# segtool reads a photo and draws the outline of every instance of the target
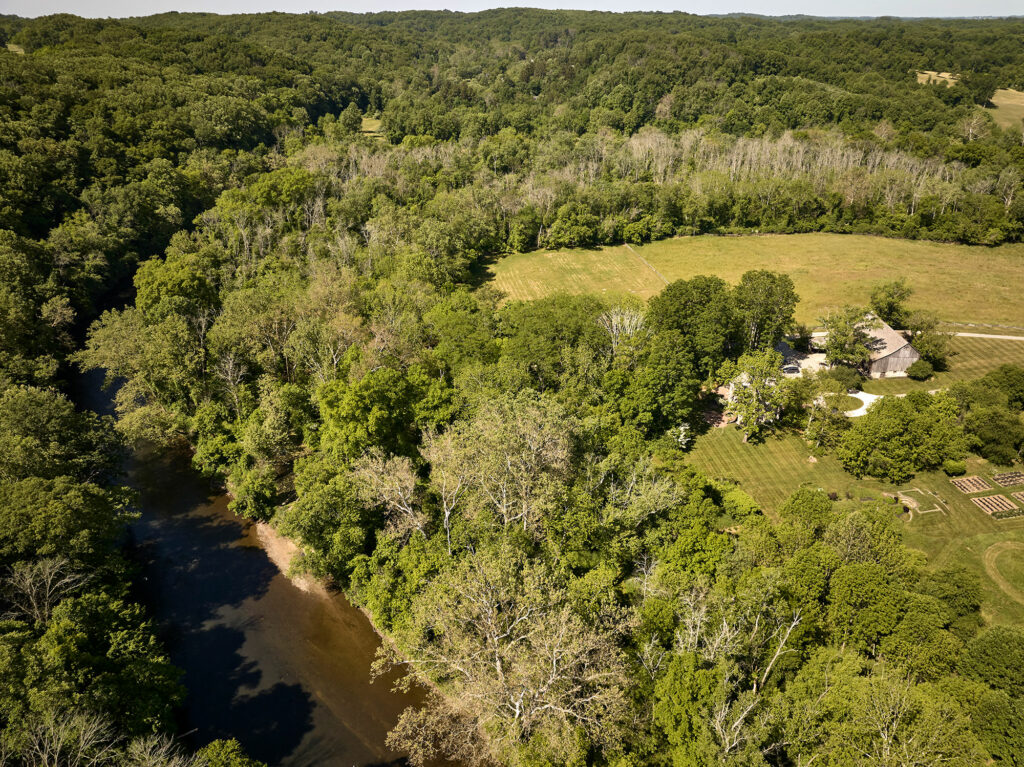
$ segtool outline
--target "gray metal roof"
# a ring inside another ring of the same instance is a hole
[[[872,339],[870,360],[873,362],[890,355],[911,344],[906,338],[883,321],[875,317],[869,317],[877,323],[878,327],[871,328],[867,331]]]

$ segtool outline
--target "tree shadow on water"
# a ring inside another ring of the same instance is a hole
[[[260,602],[279,573],[264,551],[247,538],[248,523],[227,511],[225,498],[211,492],[208,485],[183,460],[163,458],[138,463],[131,474],[139,491],[141,518],[132,526],[134,557],[142,568],[141,591],[157,620],[172,661],[184,671],[182,681],[189,692],[179,720],[192,745],[199,746],[219,738],[236,738],[250,755],[271,765],[283,763],[313,727],[314,698],[302,685],[280,681],[288,672],[273,653],[255,659],[242,653],[249,632],[263,621]]]
[[[257,690],[264,675],[255,662],[244,657],[240,651],[245,639],[244,631],[226,626],[217,626],[194,633],[182,639],[185,646],[177,649],[187,651],[184,682],[189,692],[184,709],[182,725],[189,732],[192,745],[197,747],[219,738],[236,738],[249,755],[270,765],[279,764],[292,754],[313,726],[313,698],[301,685],[280,682]]]

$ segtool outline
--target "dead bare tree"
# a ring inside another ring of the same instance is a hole
[[[627,349],[635,349],[649,335],[649,331],[645,326],[645,315],[640,309],[620,306],[612,308],[602,313],[597,319],[597,323],[609,336],[611,348],[611,356],[613,360],[620,356]]]
[[[32,562],[22,562],[13,566],[3,584],[5,596],[11,607],[11,613],[18,617],[23,617],[37,623],[46,623],[58,603],[78,590],[90,580],[90,576],[74,568],[66,558],[46,558]]]
[[[127,767],[202,767],[206,762],[186,753],[169,737],[153,734],[131,740],[127,745],[121,758],[121,763]]]
[[[239,395],[241,384],[249,370],[247,366],[234,349],[228,349],[218,358],[214,368],[214,372],[232,398],[233,407],[236,417],[241,415],[240,399]]]
[[[27,767],[93,767],[111,763],[116,752],[116,738],[112,727],[103,717],[93,714],[75,711],[49,711],[28,722],[24,730],[24,744],[21,750],[22,759]]]
[[[1020,172],[1016,168],[1011,166],[1002,170],[996,183],[997,190],[1004,204],[1004,208],[1008,211],[1012,205],[1021,186],[1022,177]]]
[[[472,421],[472,493],[478,504],[491,511],[505,529],[517,523],[526,531],[537,525],[542,500],[551,483],[559,480],[567,471],[571,455],[570,435],[572,426],[571,419],[552,401],[534,396],[525,395],[485,403]]]
[[[509,758],[516,747],[542,731],[549,743],[570,742],[573,732],[581,728],[596,744],[614,743],[626,713],[623,666],[611,634],[586,625],[568,604],[565,594],[542,567],[528,562],[512,550],[471,555],[458,568],[439,577],[418,600],[414,610],[414,625],[404,643],[412,649],[408,660],[383,659],[380,669],[397,662],[442,684],[459,715],[472,722],[478,732],[486,733],[487,745],[495,761]],[[417,726],[429,724],[417,719]]]
[[[705,585],[699,584],[679,596],[679,626],[676,637],[677,651],[697,654],[704,662],[722,669],[722,675],[709,716],[708,726],[715,735],[722,755],[733,753],[746,743],[756,741],[766,732],[775,712],[767,706],[764,690],[780,659],[795,650],[788,645],[801,620],[800,612],[787,613],[769,587],[768,593],[743,593],[731,598],[713,592]]]
[[[472,469],[464,447],[466,436],[463,429],[456,426],[441,434],[429,429],[425,432],[420,452],[429,463],[431,484],[440,500],[448,554],[452,555],[451,532],[451,517],[462,501],[469,487]]]
[[[414,531],[424,536],[427,517],[420,507],[418,496],[417,477],[411,461],[407,457],[387,456],[378,447],[364,455],[353,464],[353,474],[362,496],[367,502],[381,505],[385,511],[388,533],[397,537],[406,538]]]

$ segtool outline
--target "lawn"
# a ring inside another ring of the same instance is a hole
[[[714,479],[734,480],[760,504],[770,516],[793,492],[802,487],[814,487],[843,494],[856,488],[858,481],[844,471],[836,459],[830,456],[813,457],[802,438],[793,434],[770,438],[760,443],[743,443],[741,431],[733,426],[714,428],[698,439],[688,458],[689,462]],[[872,494],[877,497],[877,488]]]
[[[790,274],[802,299],[797,308],[797,320],[813,324],[833,306],[867,303],[872,286],[879,281],[905,277],[914,289],[911,307],[933,309],[943,320],[1024,326],[1024,244],[1005,245],[997,248],[837,234],[706,236],[668,239],[643,246],[620,246],[589,250],[539,251],[505,257],[491,267],[495,285],[513,299],[533,299],[556,292],[608,295],[634,294],[646,299],[660,291],[666,280],[688,278],[698,274],[716,274],[734,284],[746,270],[764,268]]]
[[[938,373],[926,381],[914,381],[908,378],[875,379],[865,382],[862,390],[875,394],[900,394],[912,391],[946,388],[953,382],[978,378],[1003,364],[1014,364],[1024,366],[1024,340],[1014,340],[962,337],[954,337],[949,344],[952,354],[949,361],[949,370]]]
[[[991,622],[1024,624],[1024,604],[1017,600],[1024,590],[1024,518],[1006,521],[994,520],[970,502],[969,498],[953,487],[945,475],[933,472],[923,473],[899,488],[874,480],[859,480],[846,473],[832,456],[820,456],[812,463],[810,450],[799,436],[789,435],[769,439],[759,444],[743,444],[740,431],[732,426],[711,430],[697,440],[687,460],[712,478],[733,480],[758,501],[770,517],[789,495],[800,487],[813,487],[836,492],[842,497],[865,498],[878,497],[880,492],[907,491],[927,508],[938,506],[940,510],[922,514],[900,514],[907,546],[923,552],[930,566],[963,565],[979,575],[984,591],[984,616]],[[979,458],[969,460],[969,473],[989,476],[1000,470]],[[1002,579],[1009,587],[1009,594],[999,586]],[[1001,492],[995,488],[983,494]]]

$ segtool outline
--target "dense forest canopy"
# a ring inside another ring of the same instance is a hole
[[[889,400],[852,426],[831,399],[864,356],[861,306],[831,316],[833,375],[780,382],[776,342],[794,331],[795,289],[788,275],[754,268],[733,286],[712,275],[672,284],[649,303],[557,296],[530,303],[506,301],[482,280],[483,265],[504,253],[711,233],[835,231],[996,244],[1024,237],[1024,139],[1019,126],[1000,128],[984,108],[996,88],[1024,88],[1024,23],[1016,20],[867,21],[499,10],[479,14],[167,15],[125,20],[0,17],[0,221],[0,560],[6,568],[0,644],[2,746],[16,764],[39,764],[40,749],[77,749],[81,763],[170,764],[178,757],[161,737],[183,692],[142,608],[132,602],[121,537],[132,503],[117,473],[125,443],[189,448],[196,466],[230,493],[237,513],[271,522],[301,545],[303,568],[347,590],[391,640],[379,666],[401,665],[436,692],[427,708],[406,712],[391,739],[418,763],[443,755],[468,763],[653,765],[1018,764],[1024,749],[1021,629],[983,625],[979,582],[958,567],[937,568],[903,545],[892,504],[801,489],[771,518],[739,487],[699,474],[684,460],[715,386],[744,380],[731,406],[749,440],[793,428],[852,472],[900,482],[920,471],[956,466],[971,451],[1011,464],[1023,446],[1024,371],[1010,366],[949,391]],[[116,388],[117,426],[76,409],[63,392],[74,365],[104,371]],[[907,313],[900,284],[879,287],[872,310],[893,320],[902,313],[929,365],[943,365],[946,339],[931,316]],[[208,765],[248,764],[234,744],[216,743],[195,758]],[[957,72],[956,85],[917,83],[918,69]]]

